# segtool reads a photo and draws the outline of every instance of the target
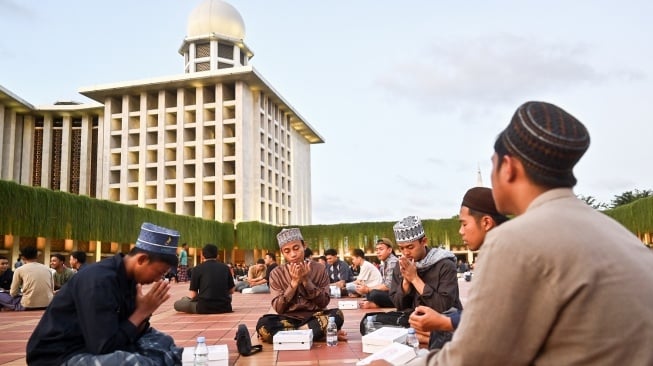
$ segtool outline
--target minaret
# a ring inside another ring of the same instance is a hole
[[[482,177],[480,168],[480,164],[478,164],[477,176],[477,180],[476,185],[478,187],[482,187],[483,185]]]
[[[190,14],[188,20],[187,34],[179,50],[184,57],[184,73],[191,73],[231,68],[248,65],[254,53],[244,44],[245,32],[245,24],[240,14],[232,5],[220,0],[204,0]]]

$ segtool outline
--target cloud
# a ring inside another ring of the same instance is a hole
[[[476,38],[448,41],[438,41],[431,46],[425,55],[421,55],[416,62],[397,64],[375,81],[392,98],[411,100],[431,109],[465,110],[469,113],[469,107],[482,106],[491,103],[509,102],[527,95],[572,88],[580,84],[596,84],[604,82],[612,76],[597,69],[587,61],[590,57],[587,46],[583,44],[572,44],[556,43],[510,35],[491,35]],[[644,77],[641,73],[631,70],[619,70],[620,74],[627,78],[635,79]]]
[[[12,16],[20,16],[26,18],[30,18],[35,15],[32,9],[26,6],[19,2],[12,0],[0,0],[0,14]]]

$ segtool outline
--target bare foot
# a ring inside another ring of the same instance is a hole
[[[344,329],[340,329],[337,334],[338,338],[338,341],[342,341],[345,342],[349,339],[347,339],[347,334],[345,330]]]
[[[376,304],[372,302],[365,300],[363,301],[361,301],[360,304],[359,303],[361,309],[375,309],[380,307]]]

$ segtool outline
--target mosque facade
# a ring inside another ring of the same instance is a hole
[[[44,187],[171,213],[227,222],[257,221],[277,225],[305,225],[311,223],[311,145],[325,142],[319,134],[262,76],[250,63],[253,53],[245,43],[245,24],[238,11],[228,3],[217,0],[204,0],[189,15],[186,35],[179,50],[184,60],[183,74],[82,88],[79,93],[95,101],[87,104],[63,103],[36,107],[0,85],[0,178],[26,185]]]

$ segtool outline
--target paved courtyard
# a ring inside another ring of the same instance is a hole
[[[267,294],[233,294],[233,304],[234,312],[229,314],[201,315],[191,315],[176,312],[173,308],[173,302],[187,293],[188,283],[172,284],[172,297],[160,307],[150,320],[153,327],[172,336],[179,347],[194,346],[197,335],[205,336],[209,345],[218,344],[227,344],[229,351],[229,365],[266,365],[288,366],[293,365],[351,365],[368,356],[362,349],[359,323],[365,313],[378,310],[344,310],[345,320],[343,327],[348,334],[349,342],[340,342],[335,348],[326,346],[326,342],[316,342],[310,351],[272,351],[272,345],[264,344],[262,352],[249,357],[240,356],[237,352],[234,338],[238,324],[246,324],[254,336],[256,322],[262,314],[269,313],[271,296]],[[24,312],[6,312],[0,312],[0,365],[14,366],[25,365],[25,347],[28,339],[44,311]],[[460,279],[461,301],[465,302],[470,283]],[[329,308],[336,307],[338,299],[332,299]]]

